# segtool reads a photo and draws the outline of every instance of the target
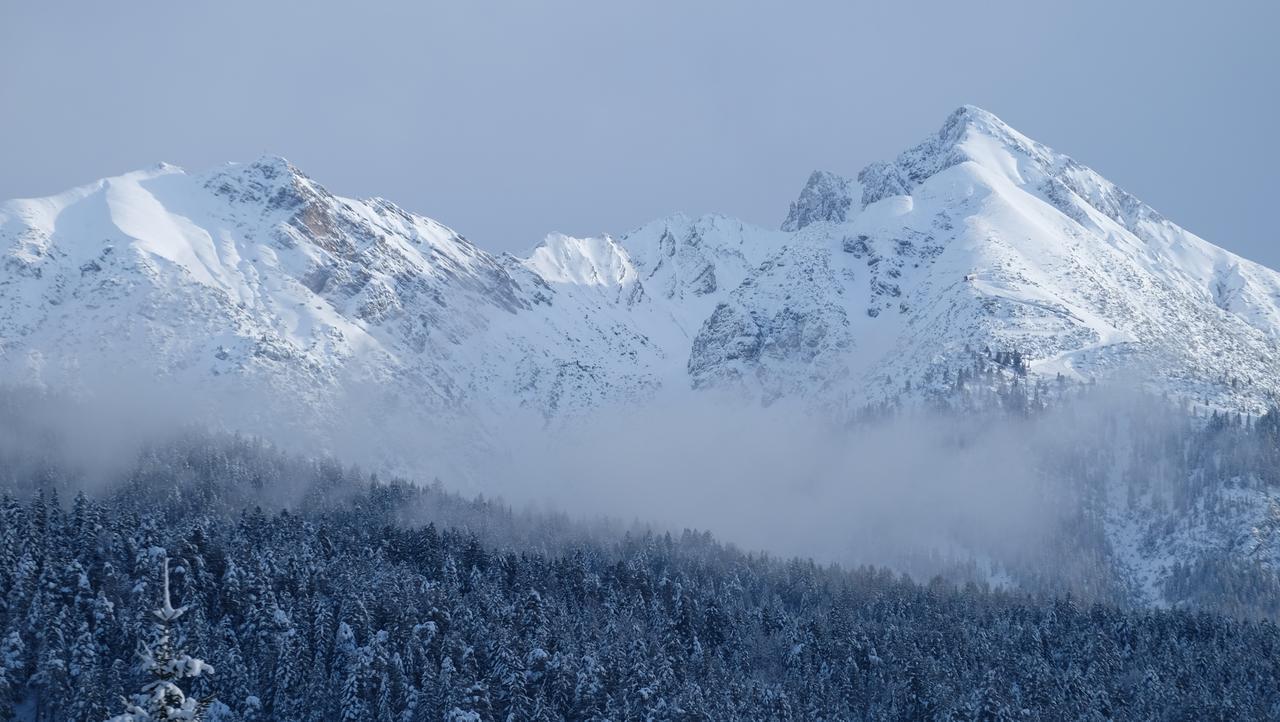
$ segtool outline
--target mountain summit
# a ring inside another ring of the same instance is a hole
[[[867,165],[854,181],[818,171],[809,178],[782,228],[795,236],[718,308],[696,341],[689,369],[696,385],[745,384],[770,398],[823,388],[823,396],[858,403],[877,397],[891,399],[910,389],[938,390],[955,383],[967,349],[1002,349],[1026,361],[1031,378],[1089,381],[1121,372],[1134,373],[1158,391],[1213,406],[1260,411],[1277,393],[1280,275],[1212,245],[1181,228],[1089,168],[1034,141],[983,109],[965,105],[950,115],[937,133],[889,161]]]
[[[662,390],[732,388],[766,402],[792,396],[839,414],[890,398],[942,396],[957,388],[976,348],[1016,358],[1027,383],[1089,381],[1127,372],[1159,392],[1218,408],[1259,412],[1280,393],[1280,275],[1199,239],[1075,160],[1035,142],[984,110],[967,105],[950,114],[938,132],[889,161],[869,164],[854,179],[814,171],[777,232],[721,216],[665,218],[617,237],[575,238],[553,233],[526,258],[489,254],[446,226],[381,200],[336,197],[282,158],[270,157],[194,175],[167,165],[106,179],[51,197],[0,204],[0,373],[9,380],[73,386],[94,370],[110,366],[196,386],[258,391],[328,413],[349,402],[353,386],[421,413],[500,417],[514,406],[550,419],[606,404],[644,399]]]

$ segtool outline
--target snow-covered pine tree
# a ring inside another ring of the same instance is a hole
[[[18,693],[21,689],[24,661],[25,644],[19,632],[15,630],[9,633],[0,643],[0,718],[9,719],[13,716]]]
[[[111,718],[107,722],[168,722],[173,721],[198,722],[211,702],[211,698],[197,700],[188,696],[180,686],[181,680],[199,677],[213,672],[212,666],[175,648],[172,624],[186,612],[187,607],[173,608],[169,592],[168,557],[164,561],[162,606],[152,612],[158,621],[155,625],[155,640],[152,646],[143,645],[139,653],[142,671],[151,675],[154,679],[143,687],[142,692],[124,700],[126,712]]]

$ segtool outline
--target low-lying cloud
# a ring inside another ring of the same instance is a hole
[[[476,429],[448,416],[435,421],[412,409],[389,409],[374,396],[354,394],[342,403],[337,422],[321,422],[306,404],[262,406],[266,392],[218,395],[116,377],[115,383],[71,403],[51,397],[31,404],[34,423],[0,434],[0,452],[40,445],[59,434],[64,441],[40,453],[65,454],[89,470],[86,483],[107,478],[134,459],[139,447],[184,424],[258,434],[288,450],[312,456],[329,454],[371,470],[393,470],[424,484],[437,478],[454,491],[500,497],[516,507],[563,512],[585,520],[603,517],[669,529],[702,529],[748,550],[811,557],[823,562],[886,564],[923,571],[910,561],[932,554],[955,560],[1023,557],[1045,547],[1076,490],[1050,481],[1047,464],[1107,418],[1103,405],[1074,401],[1030,419],[991,414],[903,413],[884,421],[842,425],[791,402],[762,407],[710,394],[671,394],[641,405],[602,409],[584,417],[546,423],[540,416],[512,417]]]

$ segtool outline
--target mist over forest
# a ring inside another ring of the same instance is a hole
[[[1276,492],[1275,413],[1252,417],[1204,412],[1117,385],[1078,387],[1050,402],[996,393],[968,401],[982,408],[882,407],[843,423],[798,404],[753,405],[723,395],[671,396],[564,420],[514,415],[494,427],[471,427],[469,443],[448,449],[438,439],[459,439],[459,428],[435,429],[416,416],[346,414],[339,425],[320,427],[283,417],[275,432],[240,433],[235,408],[204,406],[173,394],[130,394],[119,384],[113,394],[71,396],[12,386],[1,395],[0,453],[8,489],[25,496],[57,479],[63,495],[115,493],[148,451],[194,434],[233,434],[297,457],[489,500],[524,516],[549,515],[593,531],[651,529],[659,532],[704,531],[745,551],[851,566],[880,565],[925,582],[939,574],[955,582],[970,581],[1126,605],[1207,604],[1201,596],[1223,590],[1172,589],[1184,569],[1161,558],[1161,547],[1190,546],[1199,564],[1272,581],[1261,589],[1236,589],[1227,610],[1268,616],[1275,607],[1262,593],[1275,585],[1265,568],[1278,554],[1265,501]],[[307,491],[302,480],[279,475],[261,481],[248,504],[295,509]],[[1146,545],[1149,555],[1121,553],[1107,527],[1122,523]]]
[[[1126,586],[1091,515],[1090,458],[1110,469],[1126,450],[1184,447],[1188,460],[1222,475],[1194,490],[1165,488],[1167,515],[1252,486],[1273,487],[1276,416],[1247,422],[1180,418],[1155,398],[1078,400],[1033,420],[993,410],[976,425],[945,414],[909,419],[892,415],[839,428],[779,409],[728,415],[684,408],[679,429],[641,413],[567,434],[531,435],[544,453],[522,472],[530,484],[564,480],[547,495],[461,497],[442,484],[401,480],[253,437],[186,424],[159,433],[106,435],[103,419],[66,398],[9,389],[0,398],[0,461],[6,493],[0,508],[0,581],[4,594],[0,711],[23,718],[98,720],[116,710],[116,691],[141,685],[148,675],[128,662],[129,650],[155,638],[153,611],[163,588],[182,611],[164,633],[214,668],[189,679],[187,698],[211,720],[306,719],[565,719],[700,716],[712,718],[1015,718],[1101,715],[1141,719],[1175,709],[1185,717],[1264,717],[1280,710],[1274,680],[1275,625],[1247,619],[1276,617],[1277,589],[1250,552],[1178,572],[1165,585],[1178,611],[1152,609]],[[728,509],[707,517],[716,537],[679,526],[706,507]],[[751,495],[698,479],[726,471]],[[788,462],[787,449],[825,457],[804,467]],[[655,480],[645,493],[617,496],[643,475]],[[645,444],[646,455],[612,442],[621,432]],[[1274,542],[1262,530],[1247,549]],[[715,468],[712,454],[741,461]],[[1000,498],[981,490],[1008,484]]]

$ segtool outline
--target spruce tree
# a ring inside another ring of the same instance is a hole
[[[126,709],[124,713],[111,718],[109,722],[167,722],[180,720],[184,722],[199,722],[213,699],[207,698],[198,700],[187,695],[180,685],[184,680],[196,678],[214,671],[212,666],[177,649],[173,639],[173,623],[187,611],[187,606],[176,608],[172,606],[169,590],[168,558],[165,557],[163,571],[163,604],[152,613],[158,619],[154,626],[154,642],[150,645],[143,645],[139,653],[141,670],[154,678],[144,686],[141,692],[124,701]]]

